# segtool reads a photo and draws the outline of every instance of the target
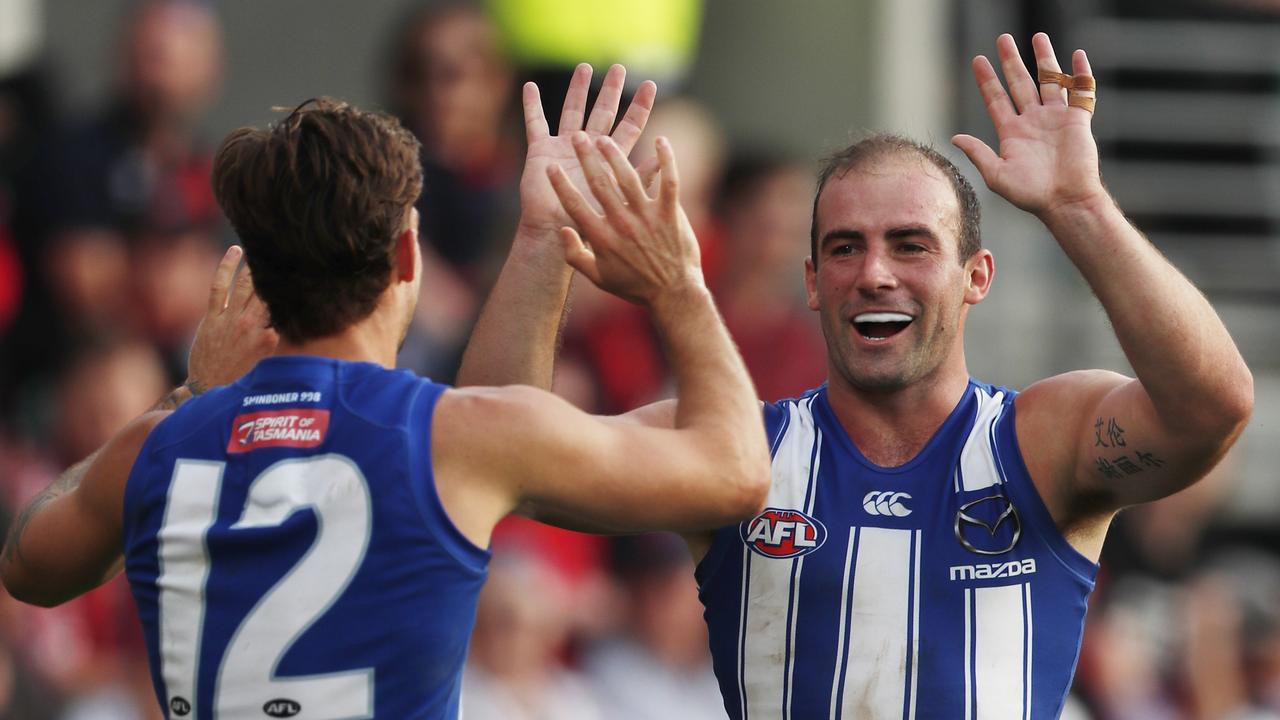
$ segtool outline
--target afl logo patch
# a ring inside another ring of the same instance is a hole
[[[796,510],[768,508],[753,519],[740,525],[740,534],[744,542],[756,553],[771,558],[793,558],[813,552],[823,545],[827,537],[827,531],[824,525],[816,519]]]
[[[271,700],[264,704],[263,711],[266,715],[276,718],[287,718],[295,716],[301,712],[301,706],[298,702],[288,699],[280,698]]]

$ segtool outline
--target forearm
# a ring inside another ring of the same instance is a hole
[[[511,252],[471,334],[457,377],[458,386],[525,384],[550,390],[559,338],[563,327],[572,270],[566,263],[556,237],[537,237],[521,231],[514,239]]]
[[[91,465],[101,451],[100,449],[88,457],[72,466],[56,478],[50,485],[30,499],[15,518],[8,531],[3,551],[0,555],[0,573],[8,584],[14,572],[20,572],[27,559],[23,551],[23,538],[29,528],[45,506],[77,488]]]
[[[93,532],[101,515],[108,518],[107,526],[114,528],[118,521],[115,508],[123,501],[113,493],[102,494],[101,488],[82,497],[73,497],[110,442],[59,475],[48,487],[34,496],[16,516],[8,531],[3,551],[0,555],[0,575],[11,595],[25,601],[41,605],[57,604],[97,585],[113,572],[117,552],[111,552],[112,558],[95,559],[95,549],[117,548],[120,538],[112,536],[113,530],[102,533]],[[198,382],[191,381],[171,391],[156,402],[147,414],[172,411],[193,397],[193,389],[200,391]],[[72,552],[67,551],[66,542],[77,543]]]
[[[758,461],[767,468],[767,452],[756,391],[739,353],[722,322],[709,292],[700,284],[669,295],[653,305],[654,321],[669,358],[677,388],[675,423],[677,429],[699,428],[730,453],[728,460],[750,466]]]
[[[1111,198],[1103,194],[1096,201],[1050,212],[1041,218],[1084,277],[1103,306],[1130,364],[1162,420],[1173,430],[1180,424],[1215,420],[1219,413],[1229,418],[1240,414],[1240,407],[1252,405],[1252,378],[1228,331],[1206,298],[1129,223]]]

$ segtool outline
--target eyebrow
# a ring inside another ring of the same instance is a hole
[[[890,239],[899,239],[907,237],[919,236],[938,242],[938,235],[928,227],[923,225],[909,225],[893,228],[886,232],[885,236]],[[833,241],[840,240],[865,240],[865,234],[860,231],[849,229],[834,229],[825,234],[821,240],[820,247],[824,248]]]
[[[891,229],[886,233],[886,237],[893,239],[915,236],[922,236],[934,241],[938,240],[936,233],[926,226],[920,225],[910,225]]]

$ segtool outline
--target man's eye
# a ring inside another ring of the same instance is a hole
[[[912,253],[918,253],[923,252],[927,249],[922,245],[914,243],[906,243],[900,246],[900,248],[903,252]]]
[[[831,251],[833,255],[847,255],[853,253],[853,246],[847,243],[839,245],[833,247]]]

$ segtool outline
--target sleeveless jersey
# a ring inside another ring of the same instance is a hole
[[[190,400],[152,430],[131,472],[125,494],[124,543],[127,573],[142,622],[157,696],[169,718],[457,718],[459,711],[460,679],[489,553],[472,545],[447,518],[435,490],[430,452],[433,410],[445,386],[380,366],[312,357],[266,358],[239,381]]]
[[[870,463],[853,444],[832,411],[825,386],[796,399],[764,406],[773,462],[767,509],[751,520],[719,530],[697,572],[716,672],[728,714],[736,720],[856,718],[863,720],[930,718],[1036,720],[1057,719],[1072,679],[1097,566],[1073,549],[1059,533],[1025,469],[1014,432],[1014,392],[971,381],[961,401],[919,454],[903,466],[887,468]]]

